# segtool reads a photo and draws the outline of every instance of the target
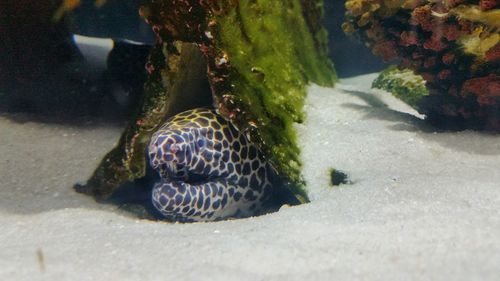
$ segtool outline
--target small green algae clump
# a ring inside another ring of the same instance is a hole
[[[380,73],[378,77],[372,82],[372,88],[378,88],[389,92],[412,107],[418,110],[418,106],[424,97],[428,95],[428,91],[425,85],[425,81],[421,76],[414,74],[413,70],[405,69],[399,69],[394,66],[392,66]]]
[[[293,123],[304,121],[303,107],[307,83],[313,82],[323,86],[333,86],[336,79],[334,67],[327,57],[325,32],[320,23],[322,12],[322,0],[268,0],[236,1],[232,0],[206,1],[150,0],[145,2],[139,12],[151,26],[158,39],[147,67],[150,74],[145,87],[144,98],[136,116],[127,128],[117,147],[106,156],[86,186],[79,186],[79,190],[100,197],[107,197],[121,184],[144,176],[146,168],[146,145],[153,131],[169,117],[186,108],[192,108],[206,103],[207,91],[212,104],[221,115],[231,122],[265,153],[282,183],[292,191],[298,201],[307,202],[308,198],[301,172],[300,150],[297,145]],[[190,65],[203,62],[192,71]],[[193,60],[191,56],[200,56]]]

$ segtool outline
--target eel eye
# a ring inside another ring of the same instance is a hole
[[[180,149],[179,145],[175,144],[174,144],[170,146],[170,151],[172,154],[176,154]]]

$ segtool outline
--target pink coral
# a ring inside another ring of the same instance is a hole
[[[431,68],[435,67],[436,63],[436,57],[427,57],[429,58],[425,59],[423,66],[426,68]]]
[[[441,80],[447,80],[451,78],[452,77],[452,73],[451,70],[446,69],[441,71],[438,74],[438,78]]]
[[[373,53],[382,57],[384,61],[388,62],[389,61],[396,59],[398,56],[397,52],[396,45],[393,41],[379,41],[381,42],[376,42],[373,47]]]
[[[430,39],[426,40],[423,45],[424,48],[430,50],[432,50],[438,52],[444,50],[447,46],[447,44],[443,42],[442,38],[439,34],[435,33],[433,33]]]
[[[403,31],[400,36],[400,44],[404,46],[406,46],[417,45],[419,42],[419,37],[417,32],[413,31]]]
[[[500,76],[493,74],[491,74],[485,77],[475,78],[468,80],[463,84],[462,91],[463,95],[471,94],[477,96],[477,100],[479,104],[484,105],[497,105],[500,101]]]
[[[433,29],[432,18],[432,12],[430,4],[416,8],[411,15],[410,24],[415,25],[420,25],[423,29],[427,31],[431,31]]]
[[[442,56],[442,62],[447,65],[452,65],[450,64],[454,63],[456,57],[455,54],[454,54],[450,52],[446,53]]]
[[[500,6],[500,0],[480,0],[479,3],[480,8],[483,10],[490,10],[495,8],[499,8]]]
[[[469,21],[463,19],[459,19],[458,22],[459,27],[460,25],[460,31],[463,33],[471,33],[473,29],[473,23]]]
[[[497,43],[495,46],[488,50],[485,54],[485,59],[490,62],[496,61],[500,61],[500,43]]]
[[[465,0],[447,0],[446,3],[446,5],[450,8],[457,6],[465,2]]]
[[[442,26],[442,31],[445,38],[449,41],[453,41],[457,39],[460,35],[460,29],[455,25],[449,24],[445,24],[443,25]]]

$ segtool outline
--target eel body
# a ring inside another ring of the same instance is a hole
[[[160,174],[160,180],[154,184],[152,192],[152,202],[155,207],[165,218],[175,221],[210,221],[233,217],[245,217],[257,214],[261,211],[264,202],[270,197],[271,189],[271,183],[269,179],[269,168],[261,151],[233,126],[213,110],[205,108],[198,108],[180,113],[169,119],[153,134],[148,150],[150,165]]]

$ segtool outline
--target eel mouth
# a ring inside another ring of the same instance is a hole
[[[188,184],[193,185],[199,185],[204,184],[208,182],[212,182],[221,179],[225,178],[221,176],[212,176],[200,174],[196,174],[190,173],[186,179],[184,180],[183,181]]]
[[[174,161],[170,161],[170,162],[165,163],[166,167],[167,177],[173,180],[180,180],[185,182],[188,178],[187,173],[188,175],[187,169],[184,164],[179,164]]]

